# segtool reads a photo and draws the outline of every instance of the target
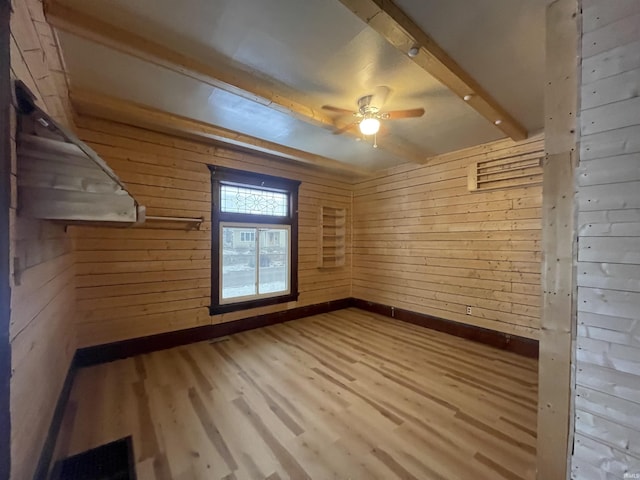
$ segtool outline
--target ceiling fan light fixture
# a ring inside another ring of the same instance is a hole
[[[367,136],[376,134],[379,130],[380,126],[380,123],[379,119],[373,117],[369,117],[362,120],[359,125],[359,128],[362,134]]]

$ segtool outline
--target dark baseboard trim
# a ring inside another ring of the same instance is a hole
[[[247,318],[230,322],[175,331],[79,349],[76,353],[73,367],[78,368],[109,362],[120,359],[220,337],[262,327],[346,308],[354,307],[467,339],[516,353],[531,358],[538,358],[538,341],[449,320],[373,302],[351,298],[336,300]]]
[[[34,480],[45,480],[49,478],[49,474],[51,470],[53,457],[59,432],[63,421],[64,415],[71,391],[76,372],[77,372],[76,357],[75,355],[69,367],[69,368],[59,396],[44,444],[39,457]]]
[[[424,327],[467,339],[512,352],[530,358],[538,358],[539,352],[537,340],[526,338],[453,321],[377,303],[358,299],[353,299],[352,305],[357,308],[379,314]]]
[[[310,316],[351,307],[353,303],[351,297],[339,300],[331,301],[247,318],[235,321],[170,332],[79,349],[76,353],[76,366],[80,368],[156,351],[225,336],[249,330]]]

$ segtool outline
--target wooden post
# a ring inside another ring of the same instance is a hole
[[[572,340],[575,336],[575,309],[576,289],[575,285],[576,243],[575,172],[578,160],[578,124],[577,119],[579,90],[580,28],[580,0],[556,0],[548,6],[546,28],[545,137],[545,154],[543,182],[543,226],[542,239],[543,251],[542,274],[543,302],[540,339],[537,461],[538,465],[537,480],[562,480],[568,478],[569,447],[572,428],[572,370]]]
[[[10,400],[11,350],[9,337],[10,313],[10,265],[9,231],[10,215],[10,173],[11,169],[10,102],[10,63],[9,44],[10,0],[0,0],[0,479],[9,479],[11,467],[11,443]]]

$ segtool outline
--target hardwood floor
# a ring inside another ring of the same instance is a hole
[[[537,361],[352,308],[246,332],[215,341],[199,343],[84,369],[78,373],[66,414],[60,449],[71,454],[132,434],[139,479],[284,479],[362,479],[513,480],[534,478],[536,434]]]

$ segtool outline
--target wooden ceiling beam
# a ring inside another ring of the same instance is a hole
[[[234,67],[223,65],[211,66],[146,38],[105,22],[97,18],[63,5],[56,0],[44,0],[44,9],[47,20],[55,28],[113,49],[186,76],[288,115],[305,122],[329,130],[335,130],[337,126],[333,118],[321,110],[315,109],[277,92],[283,88],[263,78],[257,78],[249,73]],[[427,158],[427,153],[392,138],[387,137],[378,147],[390,154],[410,162],[421,163]],[[347,136],[358,137],[357,133],[345,132]]]
[[[199,141],[234,145],[246,150],[256,151],[283,159],[289,159],[315,167],[347,174],[352,177],[366,177],[372,175],[370,171],[331,159],[236,132],[204,122],[188,118],[132,102],[86,90],[71,89],[70,96],[73,107],[78,114],[104,119]]]
[[[452,59],[440,46],[391,0],[340,0],[340,2],[386,39],[389,43],[405,54],[414,46],[420,47],[417,55],[409,58],[461,98],[470,95],[468,104],[512,139],[517,141],[527,138],[527,130],[515,119],[477,82]]]

